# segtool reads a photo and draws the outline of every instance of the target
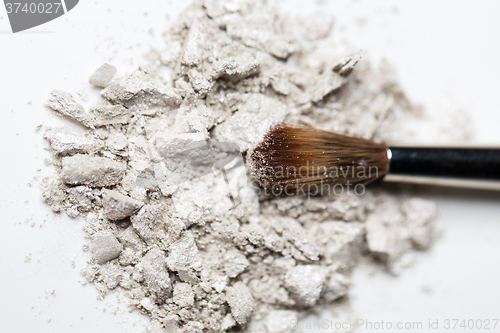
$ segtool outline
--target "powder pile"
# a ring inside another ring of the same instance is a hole
[[[82,272],[103,296],[114,289],[127,296],[130,306],[151,317],[148,332],[217,332],[253,330],[252,322],[261,321],[259,332],[291,332],[290,324],[315,306],[330,304],[348,294],[351,272],[361,255],[375,256],[392,273],[397,274],[414,251],[427,249],[433,242],[435,205],[431,202],[375,187],[360,195],[348,192],[318,196],[264,197],[249,178],[244,161],[245,155],[273,125],[282,122],[308,124],[318,128],[382,141],[402,139],[405,131],[392,131],[419,116],[403,93],[387,63],[375,68],[362,58],[363,52],[332,41],[328,34],[332,23],[326,20],[289,21],[259,1],[206,1],[190,6],[165,35],[167,49],[151,51],[147,65],[120,79],[115,67],[106,63],[90,76],[90,83],[102,89],[100,102],[86,111],[69,93],[53,90],[46,106],[86,127],[85,135],[71,133],[65,129],[50,129],[44,134],[53,152],[57,175],[45,182],[43,196],[54,211],[85,218],[84,229],[88,237],[89,265]]]

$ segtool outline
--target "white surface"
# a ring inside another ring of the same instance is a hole
[[[79,272],[84,265],[86,256],[81,250],[83,221],[70,219],[64,215],[54,217],[40,199],[39,183],[32,180],[40,167],[43,173],[51,172],[43,163],[45,143],[40,132],[33,130],[41,123],[53,125],[61,122],[42,106],[51,89],[57,88],[69,91],[78,99],[76,91],[83,89],[95,97],[96,93],[87,83],[87,77],[105,61],[111,61],[122,75],[141,63],[141,54],[148,50],[148,44],[161,45],[161,32],[169,21],[165,16],[175,17],[182,5],[149,0],[128,3],[126,8],[121,1],[94,2],[82,1],[67,15],[24,33],[11,35],[4,8],[0,5],[0,88],[2,119],[0,126],[3,158],[0,209],[3,229],[0,238],[0,332],[136,332],[144,319],[137,315],[104,313],[105,303],[96,300],[97,293],[92,285],[81,287]],[[498,98],[500,70],[500,43],[498,39],[500,3],[495,1],[474,2],[470,1],[322,1],[311,6],[335,14],[334,34],[368,50],[371,58],[386,57],[396,66],[402,83],[412,99],[432,108],[436,99],[446,93],[470,111],[476,127],[476,141],[500,145]],[[420,193],[423,197],[437,199],[444,236],[431,251],[418,257],[415,265],[396,278],[379,271],[374,274],[362,269],[356,273],[351,299],[352,310],[358,317],[374,321],[420,321],[452,319],[491,319],[500,317],[500,194],[469,191],[438,191],[427,189]],[[283,9],[298,12],[312,9],[302,2],[282,2]],[[148,34],[151,27],[155,35]]]

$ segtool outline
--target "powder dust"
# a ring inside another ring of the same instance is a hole
[[[87,111],[67,92],[53,90],[45,106],[85,126],[85,135],[75,134],[64,128],[45,128],[45,138],[49,141],[57,173],[43,183],[43,198],[55,212],[64,212],[72,218],[82,216],[87,237],[88,265],[81,274],[104,296],[115,289],[127,297],[129,305],[152,319],[147,332],[212,332],[241,331],[279,333],[291,332],[290,323],[304,316],[315,307],[341,303],[349,291],[350,273],[362,256],[374,258],[391,273],[396,274],[409,263],[414,251],[429,249],[435,237],[435,204],[399,191],[378,186],[367,187],[361,195],[346,192],[320,196],[264,197],[253,184],[244,162],[245,155],[273,125],[282,122],[307,124],[318,128],[386,142],[408,139],[408,125],[422,113],[409,102],[387,62],[374,67],[364,58],[365,52],[331,40],[329,33],[331,22],[323,17],[320,24],[314,24],[314,18],[295,21],[281,16],[260,1],[206,1],[193,3],[165,34],[166,48],[151,51],[144,66],[121,78],[113,64],[105,64],[89,77],[90,84],[101,88],[102,99]]]

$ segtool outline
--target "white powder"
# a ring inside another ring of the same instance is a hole
[[[130,306],[151,317],[150,332],[222,332],[234,329],[249,330],[253,321],[260,320],[264,323],[259,332],[291,332],[290,323],[304,315],[309,308],[334,302],[348,293],[350,272],[362,255],[377,257],[394,275],[400,271],[413,251],[427,249],[434,239],[435,204],[375,186],[361,196],[345,193],[334,195],[267,198],[260,195],[247,175],[243,156],[275,124],[283,121],[309,124],[322,129],[356,135],[376,140],[399,140],[406,135],[402,128],[419,114],[408,101],[387,64],[374,68],[362,57],[363,53],[332,42],[324,26],[330,26],[323,16],[321,25],[286,20],[259,2],[242,1],[207,1],[194,5],[184,12],[166,35],[167,49],[149,54],[149,63],[123,79],[114,77],[116,69],[108,63],[102,66],[88,80],[101,88],[104,100],[87,112],[69,93],[54,91],[46,106],[88,127],[85,137],[56,129],[46,132],[58,171],[57,176],[45,182],[44,199],[56,212],[65,211],[70,217],[83,216],[86,220],[84,228],[89,238],[89,265],[82,272],[104,297],[113,288],[128,296]]]

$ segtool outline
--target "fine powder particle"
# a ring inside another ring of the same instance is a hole
[[[116,77],[114,66],[104,64],[89,78],[91,84],[101,87],[103,100],[86,111],[69,93],[54,90],[45,106],[85,126],[86,135],[77,135],[62,129],[48,129],[45,135],[53,152],[57,175],[43,182],[43,199],[57,212],[65,211],[71,217],[82,216],[89,241],[89,263],[82,273],[104,297],[113,288],[127,296],[131,307],[150,317],[149,332],[223,332],[228,331],[291,332],[290,323],[305,315],[311,307],[330,304],[348,294],[351,270],[363,255],[376,257],[390,273],[397,274],[407,263],[413,251],[429,249],[435,236],[435,204],[397,191],[374,186],[356,194],[353,188],[319,196],[304,195],[273,197],[264,196],[248,176],[244,156],[273,125],[282,122],[308,124],[318,128],[382,141],[404,139],[408,134],[402,129],[420,114],[407,99],[387,63],[375,69],[362,57],[364,53],[333,41],[324,30],[329,21],[319,26],[284,18],[258,1],[205,1],[187,8],[165,35],[167,46],[165,50],[154,50],[148,55],[149,63],[126,77]],[[255,322],[264,324],[252,329]]]

